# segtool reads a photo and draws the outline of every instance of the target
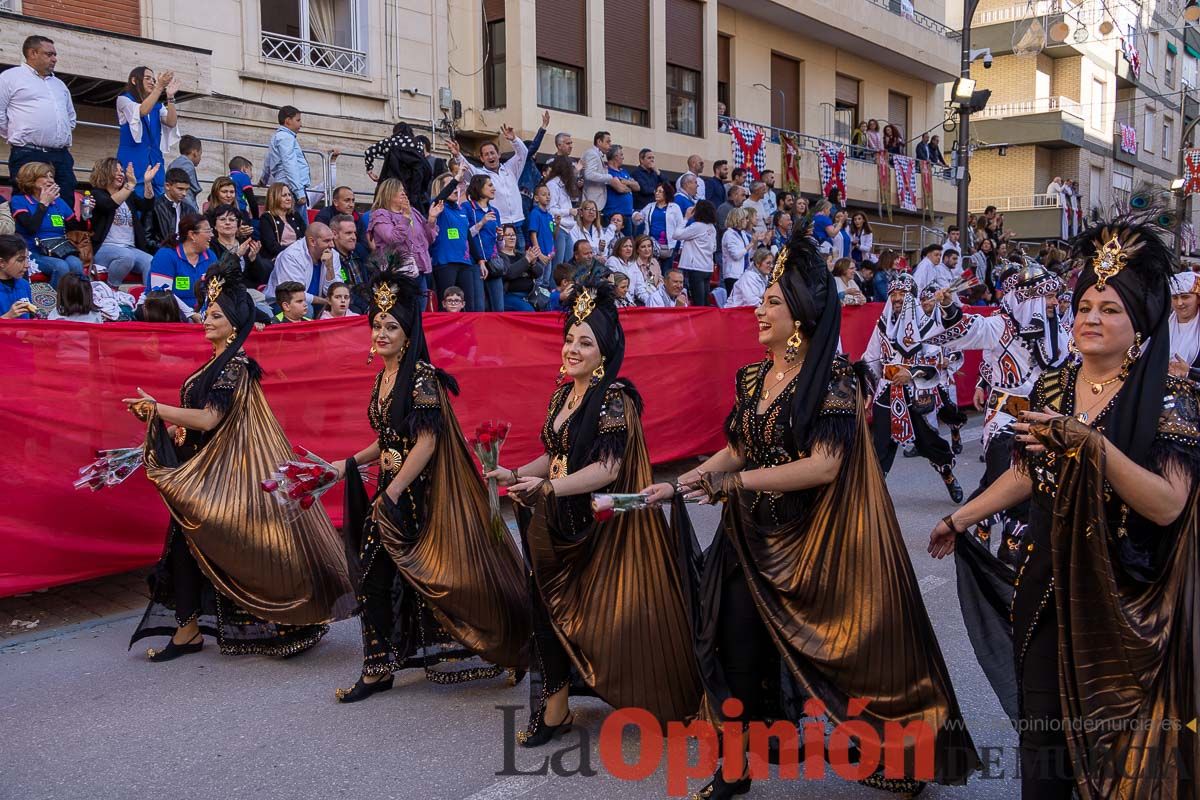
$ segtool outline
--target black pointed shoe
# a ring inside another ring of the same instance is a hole
[[[178,646],[172,639],[164,649],[158,650],[150,647],[147,651],[147,656],[150,661],[158,663],[172,660],[187,655],[199,652],[203,646],[203,636],[199,632],[188,642]]]
[[[517,733],[517,741],[522,747],[531,748],[541,746],[570,731],[573,727],[574,715],[570,711],[559,725],[550,725],[545,722],[544,708],[538,711],[531,721],[527,730]]]
[[[340,703],[351,703],[364,700],[374,694],[390,690],[393,686],[393,675],[389,674],[386,677],[372,683],[367,683],[361,676],[351,689],[336,689],[335,694]]]
[[[964,499],[964,492],[962,486],[955,477],[951,474],[948,480],[944,478],[945,484],[950,497],[955,504],[961,504]]]
[[[961,455],[963,451],[963,445],[960,431],[957,429],[951,429],[951,447],[953,455]]]
[[[723,800],[748,793],[751,787],[752,779],[747,775],[732,783],[727,783],[724,779],[721,766],[718,768],[711,781],[698,791],[691,795],[691,800]]]

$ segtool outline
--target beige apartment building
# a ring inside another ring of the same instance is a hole
[[[57,71],[71,89],[80,122],[72,149],[81,178],[85,179],[94,160],[116,152],[117,131],[102,126],[116,125],[115,102],[132,68],[143,64],[160,72],[173,69],[181,81],[180,130],[204,138],[204,157],[198,171],[203,184],[226,172],[228,159],[240,153],[261,167],[263,148],[275,128],[278,106],[292,104],[305,113],[301,142],[307,150],[314,183],[323,183],[328,151],[337,146],[348,154],[338,160],[337,180],[369,193],[371,184],[356,153],[389,134],[393,123],[402,119],[427,130],[441,119],[439,89],[447,86],[447,5],[434,0],[207,0],[0,0],[0,69],[22,62],[20,44],[34,32],[54,39],[59,55]],[[7,146],[0,140],[0,159],[7,159]]]
[[[970,208],[975,212],[993,204],[1006,213],[1006,226],[1023,239],[1059,238],[1062,215],[1046,192],[1055,176],[1077,181],[1085,215],[1108,213],[1136,187],[1151,186],[1165,193],[1179,175],[1181,136],[1197,116],[1196,91],[1200,40],[1194,27],[1180,19],[1181,4],[1151,3],[1141,8],[1084,0],[1077,5],[1037,2],[1032,9],[1045,29],[1064,21],[1068,27],[1066,42],[1048,41],[1039,54],[1014,55],[1013,39],[1029,24],[1031,5],[1010,0],[982,0],[974,18],[973,46],[992,48],[995,64],[987,70],[976,60],[970,75],[993,94],[985,111],[972,117],[971,135],[979,144],[971,160]],[[1136,76],[1122,50],[1121,36],[1132,29],[1141,65]],[[1136,146],[1121,138],[1123,126],[1135,132]]]
[[[450,87],[462,115],[456,120],[462,136],[478,141],[496,136],[502,121],[528,133],[538,126],[543,109],[551,109],[553,130],[572,133],[576,156],[591,145],[593,132],[606,129],[625,148],[630,165],[641,147],[655,149],[660,170],[682,171],[689,153],[701,155],[706,163],[731,158],[731,136],[718,121],[718,103],[733,118],[805,134],[800,169],[802,192],[819,193],[817,149],[820,139],[846,141],[858,120],[893,120],[910,137],[928,129],[940,134],[944,106],[942,85],[957,74],[959,42],[944,24],[944,8],[921,0],[907,17],[889,0],[501,0],[450,0],[451,37],[459,46],[451,52]],[[846,184],[850,202],[874,212],[879,199],[874,162],[849,160]],[[939,215],[954,213],[954,185],[944,178],[935,180],[935,208]],[[771,142],[767,149],[766,165],[781,173],[779,145]],[[920,221],[897,211],[898,221]]]

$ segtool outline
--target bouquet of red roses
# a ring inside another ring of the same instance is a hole
[[[295,445],[292,453],[306,461],[290,460],[280,465],[277,472],[260,484],[262,489],[273,496],[284,509],[288,522],[293,521],[310,508],[327,491],[337,482],[337,471],[333,466],[302,446]]]
[[[511,427],[510,423],[501,421],[497,422],[488,421],[481,424],[476,428],[474,437],[470,443],[486,473],[496,469],[499,462],[499,454]],[[495,479],[489,478],[487,482],[490,514],[490,525],[498,541],[509,533],[500,513],[498,485]]]
[[[120,484],[143,464],[143,448],[138,447],[102,450],[95,451],[96,460],[79,469],[79,479],[74,482],[74,489],[89,488],[93,491]]]

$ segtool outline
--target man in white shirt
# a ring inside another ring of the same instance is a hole
[[[760,233],[765,230],[774,210],[768,210],[768,205],[765,198],[770,194],[766,183],[762,181],[756,181],[751,184],[750,195],[748,199],[744,201],[743,208],[753,208],[757,212],[754,231]]]
[[[464,181],[468,183],[473,176],[482,174],[491,178],[495,191],[495,197],[492,201],[501,223],[515,225],[518,237],[518,246],[523,248],[525,240],[524,208],[519,183],[528,155],[528,148],[509,125],[501,123],[501,133],[513,149],[513,156],[502,164],[497,143],[488,141],[481,145],[479,155],[483,167],[476,167],[470,164],[458,152],[458,157],[464,168]],[[548,112],[543,117],[543,131],[548,121]]]
[[[958,252],[961,257],[960,230],[957,225],[951,225],[947,230],[947,238],[942,246],[943,253],[953,250]]]
[[[918,287],[918,293],[931,285],[938,290],[949,286],[956,278],[954,273],[943,261],[943,251],[941,245],[934,244],[928,246],[921,251],[922,258],[913,273],[913,277]],[[957,251],[950,251],[955,253],[954,260],[957,265]]]
[[[25,39],[22,46],[25,63],[0,73],[0,135],[10,144],[9,174],[15,177],[22,165],[32,162],[43,162],[53,165],[61,199],[73,207],[77,182],[74,173],[74,160],[69,150],[76,121],[76,113],[70,93],[64,83],[52,74],[57,62],[57,52],[53,41],[43,36],[34,35]]]
[[[778,210],[776,192],[775,188],[776,176],[774,171],[770,169],[766,169],[761,172],[761,180],[766,186],[766,192],[762,201],[765,208],[768,219]]]
[[[646,300],[646,307],[669,308],[683,308],[689,305],[688,297],[684,291],[684,277],[681,271],[672,268],[664,277],[663,283]]]
[[[1048,196],[1048,205],[1061,205],[1061,194],[1063,187],[1063,180],[1060,176],[1056,176],[1047,187],[1046,192]]]
[[[593,201],[599,211],[603,212],[607,198],[607,189],[611,179],[607,167],[607,154],[611,146],[611,137],[608,131],[599,131],[594,134],[593,147],[584,152],[580,162],[580,170],[583,186],[583,199]]]
[[[677,192],[683,192],[683,182],[685,177],[690,176],[696,179],[695,202],[706,199],[705,184],[701,175],[704,166],[704,162],[701,156],[693,154],[689,156],[687,160],[688,170],[679,176],[676,183]]]
[[[294,281],[306,287],[306,299],[316,318],[322,310],[314,306],[326,306],[328,302],[324,295],[329,284],[337,280],[334,257],[334,235],[330,227],[318,221],[308,226],[304,237],[285,248],[275,259],[275,264],[264,292],[268,298],[274,297],[276,288],[279,284]]]

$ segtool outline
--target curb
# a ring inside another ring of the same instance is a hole
[[[0,644],[0,655],[4,654],[11,649],[52,639],[67,637],[96,628],[140,617],[144,611],[130,611],[113,614],[95,619],[46,630],[24,634],[10,638]]]

